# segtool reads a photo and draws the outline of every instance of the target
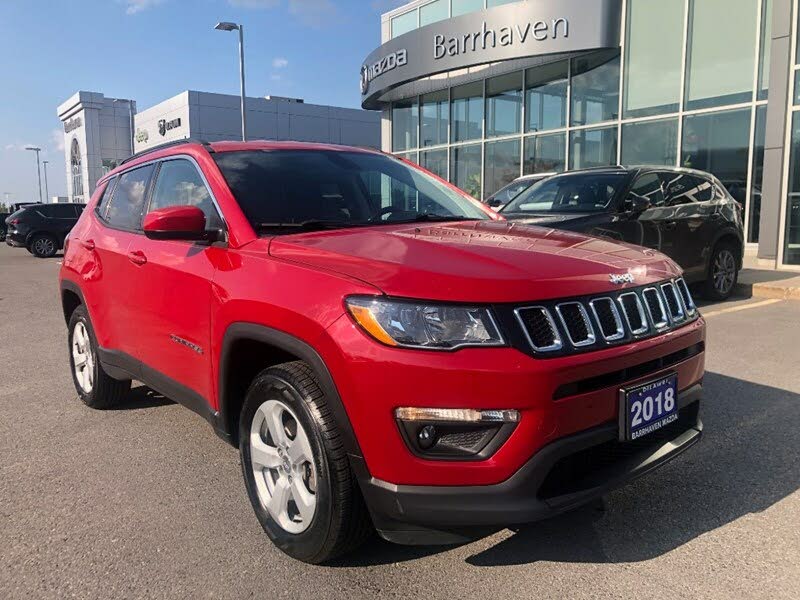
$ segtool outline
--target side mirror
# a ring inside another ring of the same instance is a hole
[[[145,216],[143,223],[143,230],[146,237],[150,239],[161,240],[175,240],[198,241],[208,240],[209,236],[206,230],[206,219],[203,211],[194,206],[173,206],[152,211]]]
[[[628,196],[625,202],[625,209],[630,212],[639,213],[643,212],[651,207],[651,202],[647,199],[637,195],[633,194]]]
[[[496,198],[491,198],[487,201],[487,205],[490,207],[495,208],[499,207],[503,204],[501,200]]]

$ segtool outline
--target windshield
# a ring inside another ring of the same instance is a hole
[[[516,181],[509,184],[494,194],[489,201],[493,201],[501,204],[505,204],[511,201],[521,193],[532,186],[536,182],[535,178],[526,180]]]
[[[502,213],[547,213],[602,212],[606,210],[615,196],[625,184],[628,176],[625,172],[613,173],[597,173],[588,172],[577,174],[567,174],[546,179],[536,184],[518,196],[503,209]]]
[[[245,215],[258,232],[276,234],[307,230],[421,221],[447,221],[488,219],[487,215],[471,201],[425,173],[389,156],[369,153],[316,150],[249,150],[215,153],[214,158]]]

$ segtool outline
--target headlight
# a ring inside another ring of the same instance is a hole
[[[351,297],[346,300],[347,308],[358,324],[376,340],[391,346],[445,350],[450,350],[466,346],[501,346],[506,344],[487,308],[409,302],[370,297]]]

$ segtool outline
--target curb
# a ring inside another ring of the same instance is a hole
[[[771,299],[792,300],[800,301],[800,287],[783,286],[764,283],[749,284],[745,283],[738,283],[736,289],[737,293],[757,298]]]

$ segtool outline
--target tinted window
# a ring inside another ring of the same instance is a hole
[[[662,182],[657,173],[648,173],[639,177],[631,188],[630,194],[637,196],[644,199],[648,200],[653,207],[664,206],[664,194],[662,186]]]
[[[143,212],[148,187],[153,170],[153,165],[149,165],[130,171],[121,175],[105,214],[105,219],[113,226],[126,229],[134,229],[138,228]]]
[[[195,166],[187,160],[170,160],[162,163],[154,188],[149,209],[151,211],[172,206],[195,206],[201,209],[206,217],[206,225],[208,229],[222,229],[222,221],[214,205],[209,191]]]
[[[500,190],[490,199],[497,200],[504,204],[509,202],[534,184],[536,180],[524,180],[513,182]]]
[[[54,205],[43,207],[37,210],[50,218],[65,219],[69,218],[74,219],[76,216],[76,212],[74,206],[70,204],[54,204]]]
[[[628,176],[626,172],[610,173],[586,173],[550,177],[536,184],[521,194],[504,209],[503,213],[529,212],[533,213],[548,212],[562,213],[581,212],[603,212],[608,208],[612,200],[624,185]]]
[[[104,216],[107,210],[109,201],[110,201],[115,186],[118,178],[114,178],[108,182],[101,198],[97,206],[96,210],[99,215]]]
[[[322,221],[331,226],[351,226],[415,220],[420,217],[464,218],[485,219],[486,214],[461,195],[430,176],[394,158],[373,153],[294,150],[221,152],[213,155],[240,206],[253,226],[260,231],[282,232],[290,226]]]
[[[688,204],[695,202],[703,202],[711,200],[714,194],[714,187],[711,182],[695,176],[681,173],[671,172],[665,172],[660,175],[664,181],[667,198],[667,205],[673,206]]]

